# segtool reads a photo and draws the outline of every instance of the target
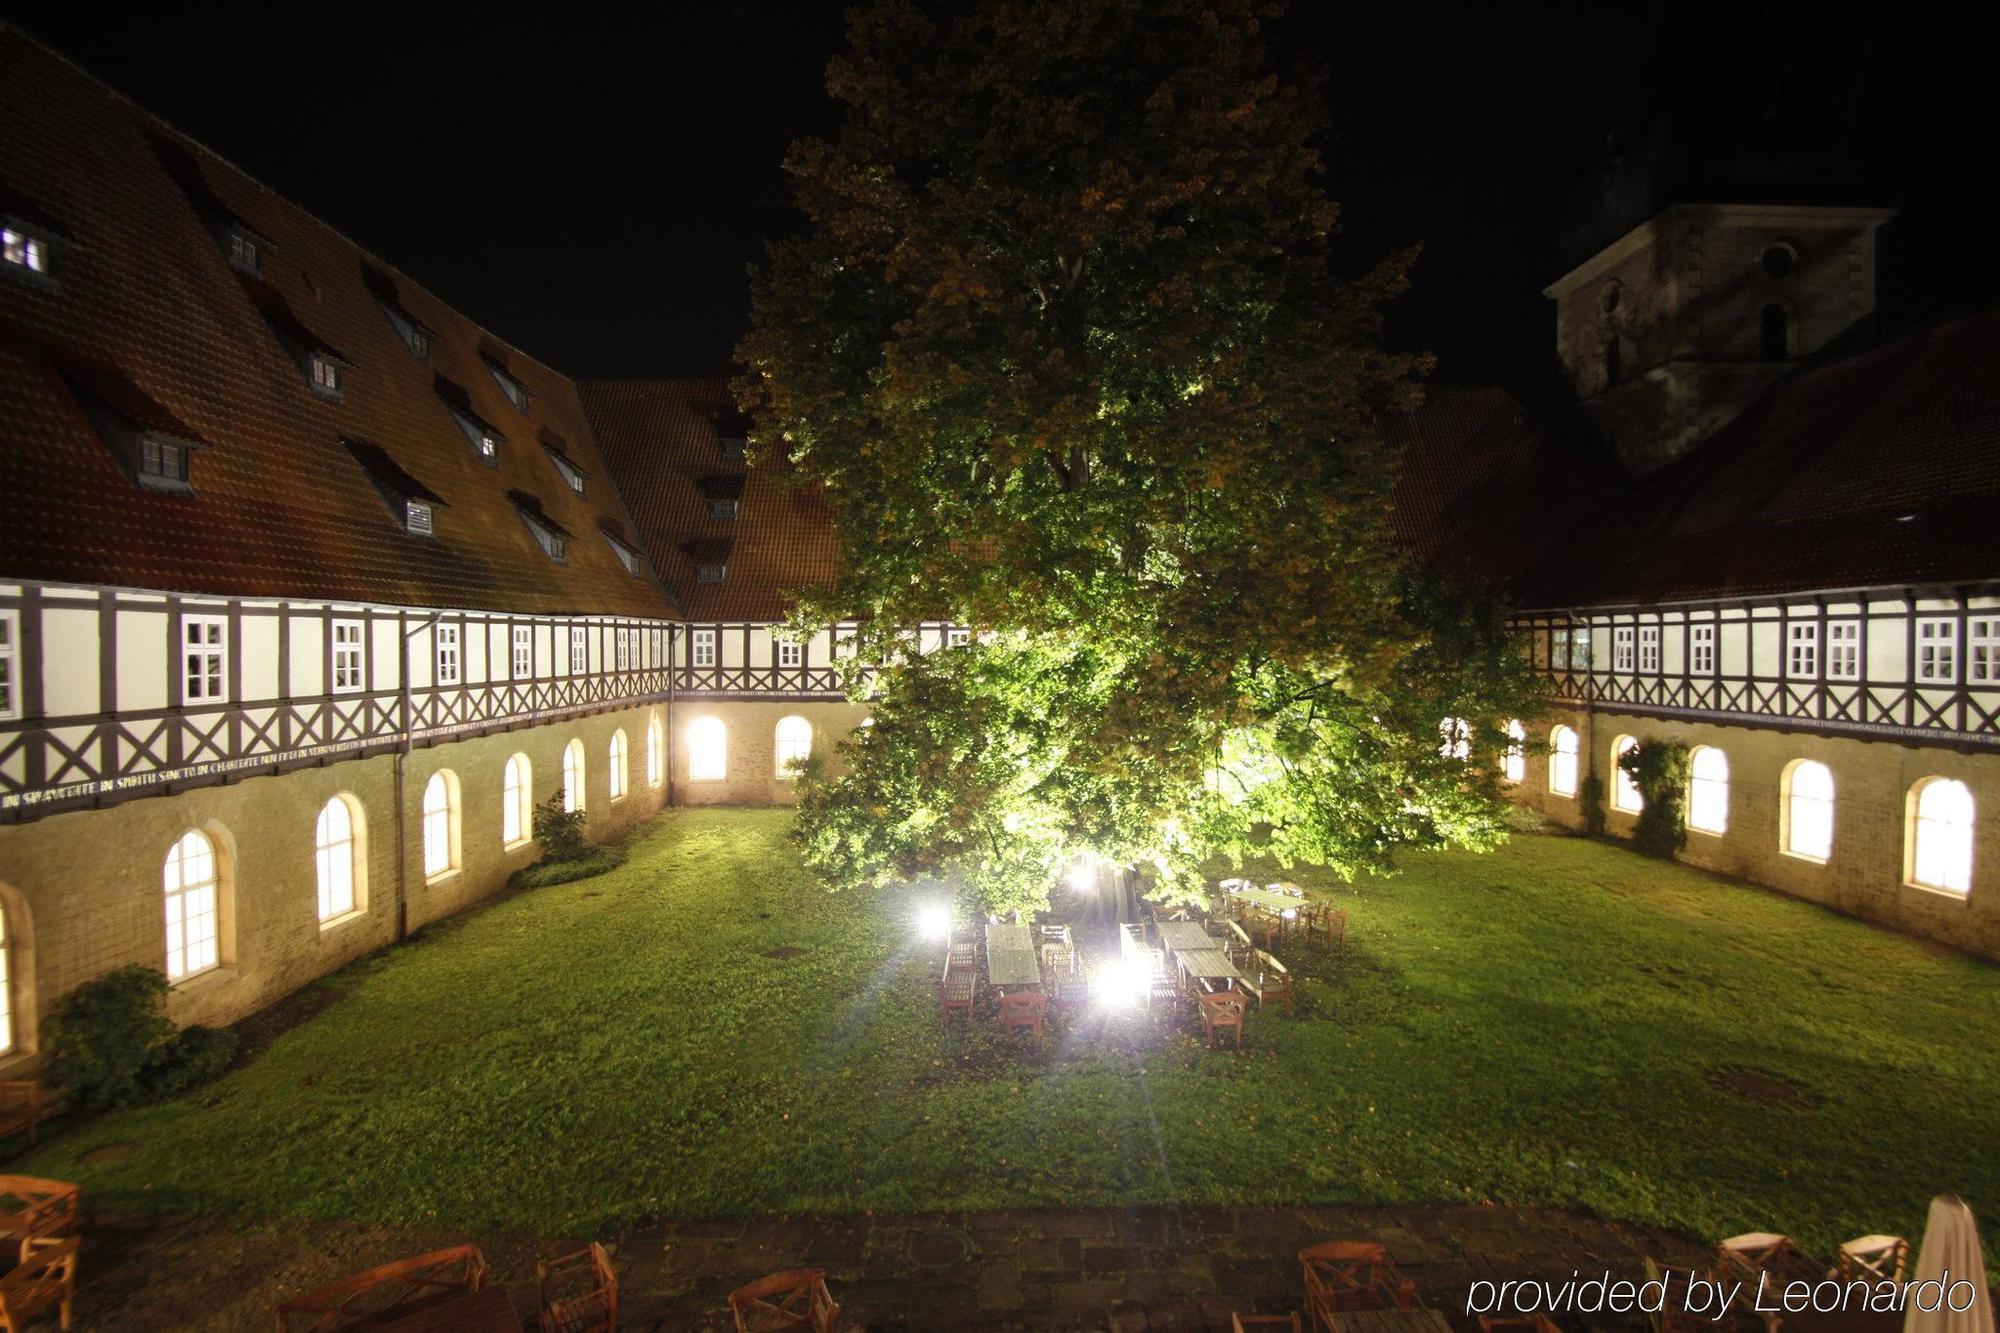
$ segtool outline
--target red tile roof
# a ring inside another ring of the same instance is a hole
[[[599,457],[574,384],[480,328],[327,227],[12,28],[0,27],[0,177],[14,210],[47,219],[66,236],[51,287],[0,277],[0,576],[245,596],[284,596],[551,613],[671,615],[671,601],[653,579],[629,574],[598,531],[628,522]],[[97,435],[78,398],[79,380],[137,425],[202,443],[191,464],[191,496],[141,491]],[[405,535],[349,439],[380,450],[396,469],[443,499],[434,540]],[[496,468],[480,463],[433,386],[439,377],[461,386],[473,411],[508,434]],[[339,403],[314,394],[279,332],[347,360]],[[244,280],[225,260],[214,229],[218,215],[247,225],[268,241],[258,279]],[[511,492],[533,497],[556,527],[578,534],[563,565],[549,560],[517,513]],[[369,286],[386,279],[403,309],[436,334],[428,365],[412,356]],[[514,409],[480,356],[497,353],[533,394],[527,416]],[[593,481],[579,497],[564,482],[538,438],[548,431]]]
[[[836,567],[838,548],[831,510],[815,489],[786,484],[781,475],[723,458],[719,427],[733,415],[726,384],[717,378],[700,380],[584,383],[582,399],[604,455],[631,510],[639,539],[691,621],[768,621],[782,618],[792,605],[791,591],[828,581]],[[704,483],[719,498],[740,485],[738,518],[712,519]],[[722,583],[698,583],[695,568],[726,548],[727,569]]]
[[[1944,323],[1783,379],[1746,413],[1682,460],[1636,483],[1593,513],[1574,513],[1575,535],[1517,583],[1516,600],[1538,607],[1777,594],[1811,590],[2000,579],[2000,329],[2000,309]]]

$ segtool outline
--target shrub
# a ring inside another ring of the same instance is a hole
[[[165,1100],[213,1080],[226,1071],[235,1058],[239,1045],[239,1035],[233,1030],[191,1025],[154,1049],[149,1058],[142,1080],[143,1090],[148,1100]]]
[[[134,963],[77,987],[54,1008],[44,1031],[51,1052],[48,1067],[51,1078],[69,1090],[74,1101],[84,1109],[102,1109],[144,1101],[144,1082],[151,1053],[174,1036],[174,1027],[163,1011],[169,982],[158,970]]]
[[[1635,826],[1634,843],[1640,851],[1669,860],[1687,843],[1685,809],[1690,777],[1690,751],[1685,745],[1672,741],[1650,740],[1638,742],[1619,757],[1619,767],[1634,781],[1644,801]]]
[[[590,849],[584,837],[586,814],[581,810],[565,810],[562,791],[558,791],[534,807],[532,825],[533,835],[542,848],[544,861],[572,861],[584,857]]]

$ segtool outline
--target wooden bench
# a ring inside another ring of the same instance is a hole
[[[18,1175],[0,1175],[0,1242],[16,1247],[22,1261],[26,1260],[30,1247],[38,1241],[75,1234],[79,1230],[80,1187],[69,1182]]]
[[[360,1272],[276,1307],[278,1333],[351,1329],[379,1325],[484,1289],[489,1269],[482,1253],[476,1245],[464,1244],[400,1260]]]
[[[62,1110],[64,1094],[36,1079],[0,1080],[0,1137],[26,1132],[29,1145],[37,1143],[39,1123]]]

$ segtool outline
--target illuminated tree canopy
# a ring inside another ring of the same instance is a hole
[[[797,143],[787,161],[806,229],[775,247],[754,281],[754,329],[740,347],[755,457],[823,487],[841,528],[842,572],[804,600],[802,626],[862,617],[856,659],[876,664],[874,725],[856,734],[843,777],[807,774],[796,828],[809,863],[836,885],[934,872],[963,878],[983,906],[1037,908],[1065,867],[1084,855],[1142,867],[1164,895],[1195,891],[1204,862],[1259,852],[1356,871],[1385,865],[1397,847],[1492,843],[1501,827],[1491,771],[1527,679],[1491,608],[1425,583],[1389,536],[1387,500],[1394,459],[1378,428],[1382,415],[1415,406],[1423,363],[1381,349],[1381,307],[1404,287],[1412,253],[1344,274],[1317,150],[1326,130],[1313,78],[1276,68],[1254,0],[992,0],[956,6],[880,0],[850,17],[850,47],[828,70],[844,118],[833,140]],[[943,619],[978,629],[970,647],[909,653],[904,628]],[[1440,753],[1441,718],[1473,720],[1473,763]]]

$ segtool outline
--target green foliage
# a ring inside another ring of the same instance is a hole
[[[808,228],[776,246],[754,282],[754,329],[740,347],[757,460],[822,488],[843,534],[839,576],[803,597],[797,630],[858,619],[850,684],[876,698],[875,726],[853,742],[842,777],[801,781],[800,847],[829,884],[878,886],[916,872],[946,874],[991,909],[1034,908],[1077,857],[1138,866],[1170,896],[1195,892],[1203,860],[1244,853],[1251,825],[1268,822],[1277,851],[1355,872],[1385,866],[1398,848],[1490,844],[1501,834],[1490,769],[1505,718],[1530,711],[1524,661],[1486,604],[1410,572],[1386,521],[1394,455],[1378,429],[1383,413],[1413,407],[1424,362],[1381,350],[1381,306],[1404,287],[1411,253],[1362,270],[1333,247],[1339,208],[1324,194],[1317,148],[1327,132],[1314,76],[1278,67],[1258,0],[984,0],[968,5],[879,0],[852,13],[849,50],[828,71],[845,117],[834,139],[795,144],[787,163]],[[981,629],[974,646],[919,657],[898,628],[944,618]],[[1444,717],[1467,718],[1479,743],[1471,766],[1438,755]]]
[[[532,834],[542,849],[544,862],[567,862],[579,860],[589,854],[591,848],[584,835],[587,816],[583,809],[566,810],[562,791],[558,788],[549,798],[535,805],[532,815]]]
[[[1936,1191],[1995,1198],[2000,1152],[1989,1109],[2000,1096],[2000,992],[1990,965],[1807,904],[1583,838],[1520,837],[1495,854],[1413,854],[1396,878],[1347,884],[1310,868],[1292,876],[1351,913],[1345,960],[1285,950],[1300,975],[1300,1014],[1252,1011],[1246,1056],[1148,1036],[1150,1021],[1085,1018],[1041,1050],[936,1021],[936,948],[914,946],[910,891],[824,893],[787,846],[783,811],[673,811],[643,832],[626,865],[589,883],[512,896],[440,924],[420,944],[381,951],[337,976],[265,1050],[198,1095],[112,1117],[45,1142],[15,1170],[79,1182],[99,1211],[355,1220],[477,1236],[609,1234],[653,1218],[1102,1206],[1492,1202],[1565,1207],[1714,1238],[1775,1217],[1811,1253],[1872,1230],[1915,1234]],[[1714,1086],[1720,1068],[1754,1068],[1794,1085],[1812,1109],[1758,1103]],[[1828,1152],[1908,1123],[1891,1152]],[[119,1161],[89,1151],[112,1141],[134,1145]]]
[[[1660,740],[1639,741],[1619,757],[1620,768],[1634,781],[1644,801],[1634,829],[1634,845],[1649,855],[1670,859],[1687,843],[1686,808],[1690,779],[1690,750],[1682,743]]]
[[[90,1111],[132,1105],[178,1095],[219,1075],[233,1060],[239,1039],[233,1032],[194,1026],[178,1031],[164,1013],[169,983],[160,971],[137,964],[123,967],[76,988],[57,1005],[44,1029],[50,1050],[48,1072],[53,1081],[68,1089],[75,1104]]]
[[[517,870],[508,878],[510,886],[518,888],[539,888],[569,883],[603,874],[624,863],[625,855],[621,848],[598,847],[575,859],[545,859]]]

